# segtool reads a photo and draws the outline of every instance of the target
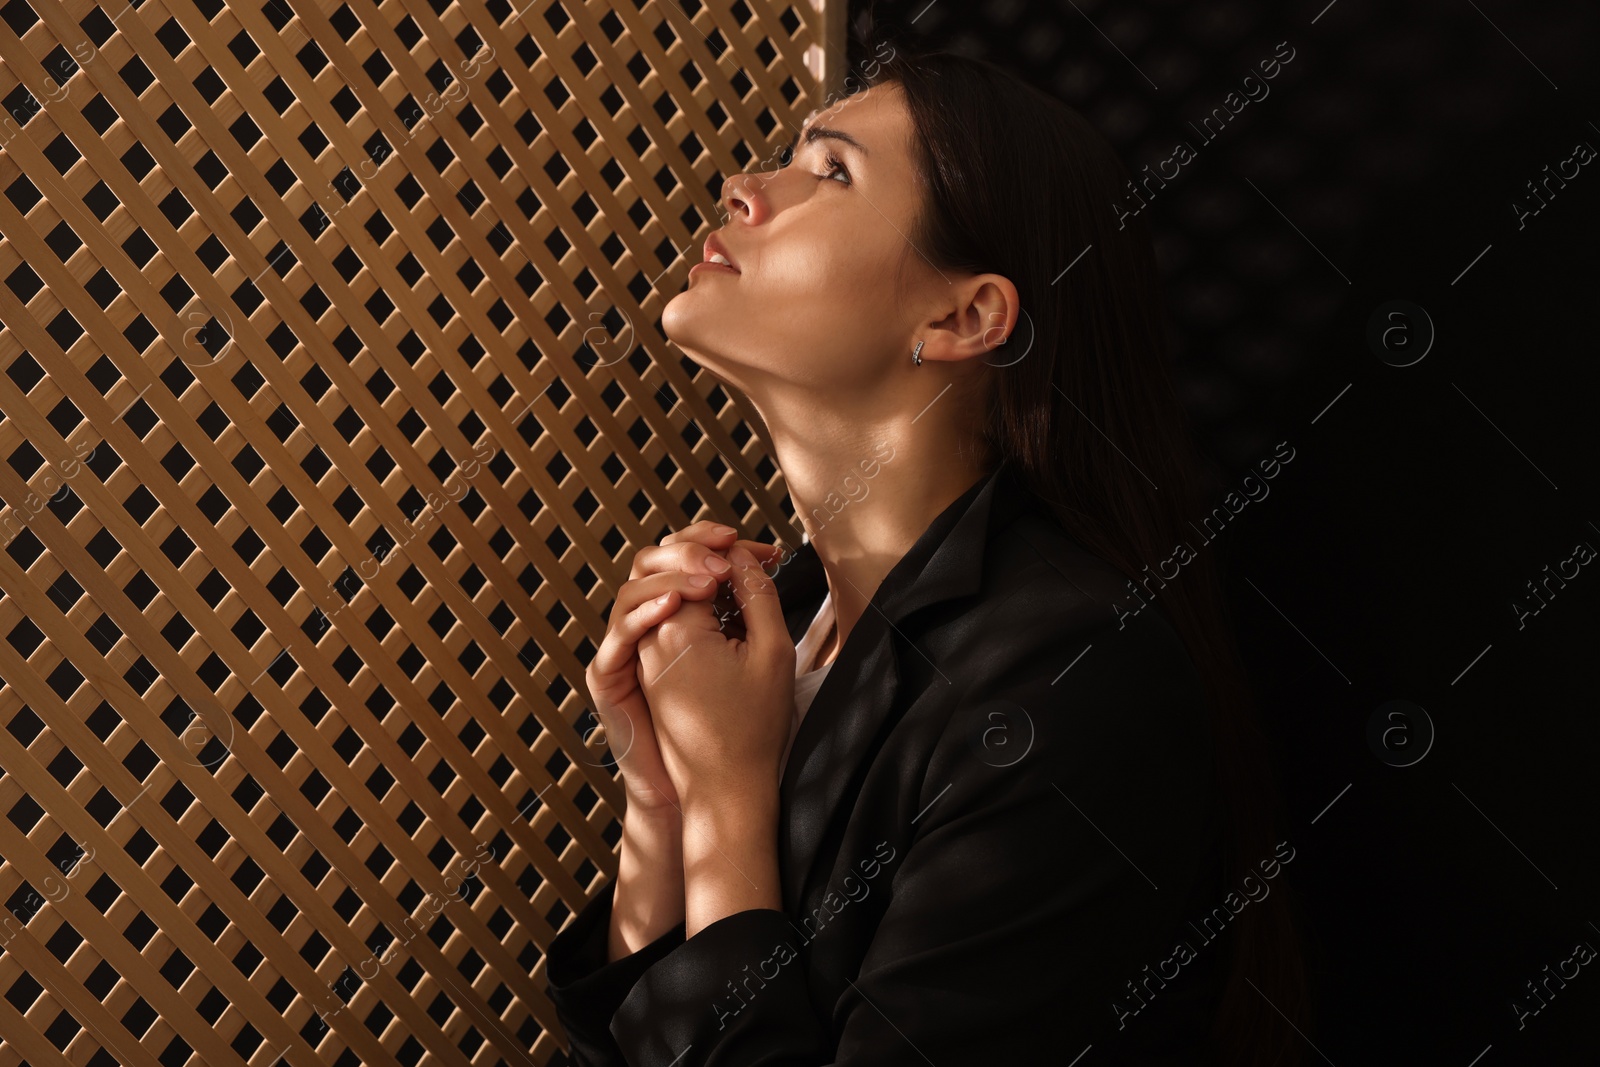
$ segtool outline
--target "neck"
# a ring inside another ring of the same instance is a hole
[[[770,423],[776,455],[801,525],[806,531],[825,572],[836,616],[836,634],[819,663],[842,646],[882,581],[939,514],[986,474],[989,468],[973,450],[957,451],[947,427],[925,430],[915,425],[877,427],[871,432],[822,443],[783,433]]]

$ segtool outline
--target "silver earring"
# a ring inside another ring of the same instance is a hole
[[[913,353],[913,364],[919,366],[923,363],[920,356],[920,352],[926,342],[919,339]]]

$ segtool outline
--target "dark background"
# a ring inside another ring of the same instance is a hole
[[[1216,499],[1287,440],[1296,456],[1205,550],[1223,553],[1237,628],[1279,756],[1295,860],[1284,869],[1306,912],[1318,1016],[1308,1062],[1339,1064],[1591,1064],[1600,1061],[1600,958],[1589,964],[1520,1029],[1511,1003],[1584,942],[1600,950],[1595,850],[1600,801],[1594,672],[1600,558],[1519,624],[1511,604],[1584,542],[1600,550],[1596,470],[1596,237],[1600,230],[1600,157],[1520,224],[1513,202],[1535,206],[1525,187],[1585,143],[1600,150],[1594,59],[1600,40],[1600,6],[1477,0],[1396,5],[1344,0],[1281,4],[978,0],[853,4],[854,70],[865,61],[869,28],[1000,63],[1077,108],[1107,136],[1134,175],[1188,140],[1198,154],[1149,204],[1175,322],[1176,379],[1216,468]],[[1192,128],[1282,43],[1296,50],[1261,101],[1251,103],[1208,143]],[[1422,308],[1436,333],[1425,357],[1405,367],[1429,330],[1416,311],[1397,321],[1413,347],[1373,347],[1366,335],[1375,310],[1398,299]],[[1410,702],[1404,719],[1376,712],[1392,699]],[[1391,730],[1385,743],[1368,740],[1374,716]]]

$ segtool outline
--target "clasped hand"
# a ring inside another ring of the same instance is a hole
[[[735,543],[725,555],[732,568],[730,579],[745,631],[742,638],[725,633],[710,600],[686,600],[638,641],[638,678],[651,710],[665,768],[687,810],[704,804],[717,807],[776,796],[780,762],[793,724],[796,651],[786,627],[773,582],[751,551]]]
[[[735,541],[737,531],[702,521],[636,553],[629,580],[619,589],[606,636],[586,673],[600,723],[623,772],[631,810],[663,813],[775,797],[779,768],[793,722],[795,649],[785,625],[774,586],[754,552],[771,561],[782,553],[778,546]],[[743,636],[724,632],[712,603],[723,581],[730,581],[743,621]]]

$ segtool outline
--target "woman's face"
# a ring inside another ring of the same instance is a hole
[[[785,385],[828,390],[833,404],[869,397],[892,371],[908,368],[923,306],[897,297],[895,273],[906,255],[907,293],[939,276],[908,243],[919,202],[911,156],[912,128],[899,85],[887,83],[853,95],[812,116],[801,132],[789,163],[778,169],[736,175],[725,183],[722,200],[730,219],[708,239],[711,249],[690,252],[697,265],[720,247],[738,271],[693,265],[687,289],[673,298],[662,312],[663,331],[699,364],[745,392],[760,395]]]

